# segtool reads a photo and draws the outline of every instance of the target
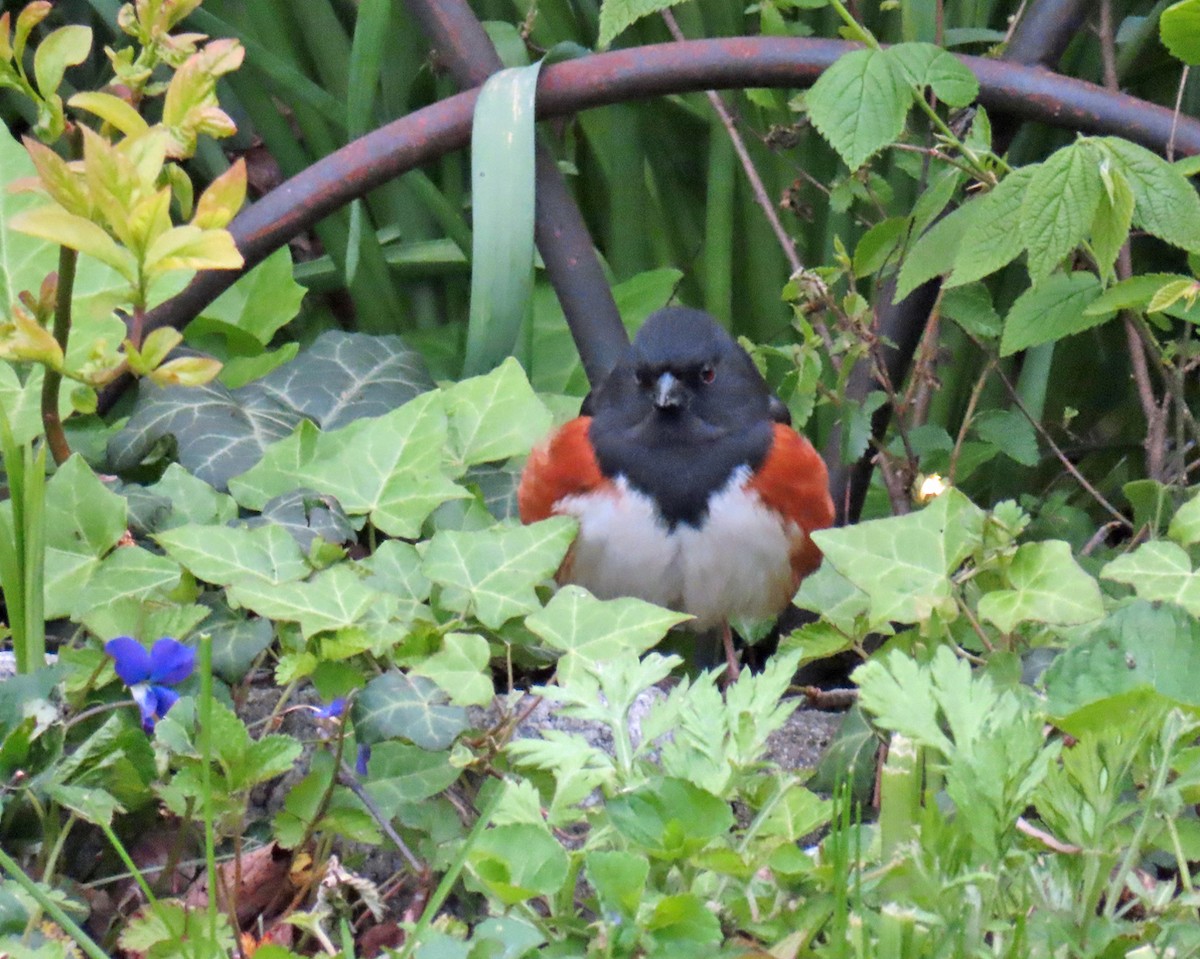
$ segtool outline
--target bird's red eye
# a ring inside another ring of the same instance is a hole
[[[703,366],[700,371],[700,378],[703,383],[707,384],[711,384],[715,379],[716,372],[714,366]]]

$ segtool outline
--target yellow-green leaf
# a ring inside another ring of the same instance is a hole
[[[143,135],[149,131],[149,126],[132,105],[115,95],[92,91],[84,91],[73,96],[67,101],[68,105],[91,113],[99,117],[115,129],[130,137]]]
[[[203,229],[223,229],[236,214],[244,203],[246,192],[246,169],[244,159],[239,158],[227,171],[216,178],[202,194],[197,204],[192,224]]]
[[[131,254],[120,246],[102,229],[93,222],[71,213],[56,204],[19,213],[9,221],[9,226],[17,231],[51,241],[96,258],[118,270],[125,278],[133,282],[135,278],[135,266]]]

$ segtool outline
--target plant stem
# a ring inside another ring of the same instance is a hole
[[[56,464],[60,465],[68,459],[71,453],[58,410],[59,396],[62,378],[61,371],[46,367],[42,384],[41,411],[43,426],[48,444]],[[65,357],[72,321],[72,304],[78,252],[63,245],[59,252],[58,274],[53,335]]]
[[[217,891],[218,875],[216,863],[212,800],[211,767],[213,759],[212,734],[213,683],[212,676],[212,645],[211,636],[205,633],[199,639],[200,667],[200,698],[199,702],[200,736],[200,749],[202,757],[202,785],[206,868],[208,879],[207,914],[210,942],[217,942]]]
[[[0,868],[9,875],[11,879],[24,889],[38,904],[72,939],[75,944],[92,959],[111,959],[86,932],[68,916],[59,904],[47,894],[42,885],[32,880],[8,854],[0,846]]]

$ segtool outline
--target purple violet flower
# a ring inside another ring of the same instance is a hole
[[[360,778],[368,776],[368,764],[371,754],[371,745],[360,744],[357,749],[355,769]]]
[[[159,638],[149,651],[139,641],[127,636],[122,636],[105,643],[105,652],[113,658],[116,674],[128,687],[141,712],[143,729],[148,733],[153,730],[155,722],[163,717],[179,698],[179,694],[169,688],[186,680],[192,673],[195,663],[195,650],[169,637]]]

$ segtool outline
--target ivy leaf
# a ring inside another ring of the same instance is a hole
[[[1193,572],[1191,562],[1185,550],[1176,543],[1158,540],[1145,543],[1132,552],[1119,557],[1106,565],[1101,571],[1101,577],[1131,585],[1139,597],[1149,601],[1170,601],[1182,607],[1195,616],[1200,616],[1200,577]]]
[[[424,574],[441,588],[441,606],[460,613],[472,612],[486,626],[496,629],[513,617],[533,612],[540,607],[533,587],[549,579],[559,567],[577,529],[575,521],[567,517],[556,517],[528,526],[500,527],[474,531],[440,530],[429,543],[422,566]]]
[[[195,388],[176,387],[159,388],[142,379],[139,383],[137,404],[125,428],[108,443],[108,455],[115,468],[122,471],[135,469],[163,440],[172,439],[176,445],[178,462],[190,472],[221,492],[226,490],[230,478],[244,472],[256,463],[268,446],[288,435],[300,419],[299,414],[250,387],[239,390],[237,396],[217,381]]]
[[[293,361],[275,370],[252,385],[255,391],[274,398],[280,405],[294,409],[326,430],[336,430],[360,418],[385,416],[434,386],[419,354],[407,347],[399,336],[371,336],[334,330],[323,333]]]
[[[248,608],[264,617],[298,623],[305,638],[320,632],[338,629],[355,624],[373,607],[386,602],[389,598],[365,585],[361,577],[349,564],[339,564],[304,581],[292,581],[274,584],[265,579],[244,579],[228,588],[227,593],[230,603]],[[288,541],[294,546],[294,540],[283,531]]]
[[[957,490],[949,490],[923,509],[907,515],[863,522],[850,527],[814,532],[813,539],[821,549],[827,562],[870,599],[869,623],[872,629],[890,622],[917,623],[939,610],[951,613],[955,607],[949,576],[981,541],[984,514]]]
[[[885,51],[864,49],[845,54],[823,73],[805,96],[806,109],[815,127],[853,171],[857,170],[866,160],[899,137],[912,101],[912,92],[906,87],[893,59]]]
[[[204,525],[224,525],[237,517],[237,503],[228,495],[217,491],[212,486],[197,478],[176,463],[170,463],[157,483],[147,488],[150,493],[164,497],[171,502],[171,512],[157,528],[168,529],[189,524]]]
[[[47,550],[46,619],[67,615],[76,622],[97,606],[114,603],[124,598],[142,600],[154,597],[160,599],[179,585],[181,573],[180,566],[173,561],[136,546],[117,548],[101,561],[76,554],[68,554],[55,550]],[[65,565],[54,560],[69,557]]]
[[[1077,625],[1094,621],[1103,616],[1104,610],[1100,589],[1095,579],[1084,571],[1073,558],[1066,542],[1058,540],[1023,544],[1017,551],[1006,573],[1010,588],[989,591],[979,601],[979,617],[993,622],[1003,633],[1011,633],[1018,623],[1029,621],[1059,626]]]
[[[634,598],[601,601],[579,586],[567,585],[560,589],[543,609],[526,619],[525,626],[541,638],[552,648],[564,654],[558,665],[560,682],[569,683],[579,681],[600,663],[613,659],[623,650],[639,654],[651,648],[665,636],[669,629],[689,619],[687,615],[676,613]]]
[[[360,742],[370,745],[390,739],[406,739],[427,750],[440,750],[448,748],[457,736],[468,725],[465,709],[448,704],[446,695],[431,681],[423,677],[415,677],[393,670],[371,680],[355,699],[352,713],[356,734]]]
[[[452,703],[461,706],[489,704],[496,693],[489,667],[490,652],[488,643],[483,637],[465,633],[449,633],[444,636],[442,649],[424,659],[411,670],[412,674],[426,677],[432,680],[449,696]]]
[[[261,346],[266,346],[277,332],[298,314],[305,290],[294,279],[291,251],[285,246],[276,251],[239,279],[201,312],[200,319],[191,323],[185,332],[190,342],[200,332],[229,330],[248,334]],[[321,343],[330,334],[325,333],[313,343]],[[323,388],[323,384],[315,383],[316,387]],[[349,336],[341,332],[337,336]]]
[[[271,525],[252,529],[242,527],[187,525],[155,534],[154,539],[169,555],[201,580],[223,586],[231,586],[251,580],[260,580],[270,584],[278,584],[304,578],[311,570],[295,540],[281,526]]]
[[[532,390],[520,364],[510,356],[499,367],[487,374],[462,381],[444,390],[445,402],[458,463],[463,467],[502,460],[525,453],[548,433],[552,424],[550,413]]]
[[[886,52],[900,71],[906,82],[917,90],[917,95],[922,95],[926,87],[931,88],[938,99],[952,107],[965,107],[975,100],[979,92],[979,84],[974,74],[955,57],[942,48],[930,43],[908,42],[888,47]]]
[[[102,483],[80,455],[74,454],[64,463],[47,482],[45,493],[45,533],[47,546],[63,550],[97,557],[106,554],[124,535],[127,521],[125,500]]]
[[[1093,327],[1111,318],[1111,311],[1097,315],[1086,313],[1087,307],[1100,295],[1099,279],[1092,273],[1078,271],[1067,274],[1055,274],[1028,289],[1015,301],[1006,318],[1001,344],[1000,356],[1007,356],[1032,346],[1055,341]]]
[[[1125,177],[1132,191],[1135,201],[1133,224],[1169,243],[1189,251],[1200,251],[1200,198],[1186,178],[1167,161],[1141,146],[1119,138],[1107,137],[1093,140],[1113,158],[1116,167]]]
[[[444,455],[450,437],[440,392],[428,392],[382,417],[359,419],[336,431],[320,432],[307,420],[289,437],[271,447],[256,466],[230,482],[230,490],[241,505],[259,510],[273,497],[306,486],[335,497],[349,515],[368,515],[372,524],[389,535],[408,538],[416,537],[425,518],[441,503],[468,495],[445,476]]]
[[[1081,242],[1094,220],[1103,191],[1095,153],[1085,141],[1060,149],[1038,166],[1026,190],[1021,209],[1020,235],[1026,245],[1030,273],[1034,284],[1046,278],[1063,259]]]
[[[390,819],[404,805],[422,801],[443,791],[457,779],[461,770],[450,763],[449,752],[431,751],[410,744],[398,742],[382,742],[373,746],[368,766],[370,780],[366,785],[367,791]]]
[[[1033,164],[1016,170],[1007,176],[988,194],[965,205],[963,209],[975,208],[970,225],[963,235],[961,245],[953,259],[954,268],[945,286],[954,287],[971,283],[1002,269],[1024,250],[1024,238],[1021,232],[1022,211],[1027,192],[1041,164]]]
[[[126,597],[94,607],[82,619],[83,625],[97,637],[108,638],[126,635],[148,644],[166,635],[183,641],[209,615],[209,608],[194,604],[183,605]]]

